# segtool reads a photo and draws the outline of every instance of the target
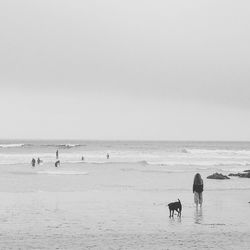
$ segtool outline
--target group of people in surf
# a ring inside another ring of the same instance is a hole
[[[37,163],[37,165],[40,165],[43,161],[39,158],[38,157],[37,162],[35,158],[32,158],[31,163],[32,167],[35,167]],[[55,167],[59,167],[60,165],[59,155],[59,151],[57,149],[56,154],[56,158]],[[109,153],[107,153],[106,158],[109,159],[110,157]],[[85,160],[84,156],[82,156],[81,159],[83,161]]]
[[[33,168],[34,167],[37,165],[35,164],[39,165],[43,162],[39,157],[37,160],[34,158],[33,157],[31,163]]]
[[[39,157],[37,160],[34,158],[32,158],[31,163],[32,167],[35,167],[37,163],[37,165],[39,165],[43,162]],[[60,165],[59,155],[59,151],[57,149],[56,154],[56,158],[55,167],[59,167]]]

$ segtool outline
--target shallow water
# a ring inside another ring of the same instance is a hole
[[[196,209],[193,203],[192,185],[193,177],[197,170],[196,167],[187,171],[176,172],[157,165],[150,166],[138,163],[132,164],[89,164],[85,163],[77,164],[63,163],[59,169],[48,163],[32,169],[29,164],[19,165],[0,165],[0,197],[1,201],[0,212],[0,249],[7,249],[123,249],[249,249],[250,239],[249,234],[250,223],[248,219],[250,215],[249,193],[250,189],[250,180],[234,177],[229,180],[209,180],[205,178],[212,170],[204,170],[200,171],[204,181],[204,203],[202,209]],[[180,199],[183,205],[182,218],[169,218],[168,203],[176,200]]]

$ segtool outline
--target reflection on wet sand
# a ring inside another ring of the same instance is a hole
[[[198,208],[197,206],[194,213],[194,220],[195,224],[201,224],[203,221],[203,216],[202,207]]]
[[[169,224],[171,227],[175,226],[180,225],[182,221],[181,222],[181,217],[171,217],[173,218],[169,218]]]

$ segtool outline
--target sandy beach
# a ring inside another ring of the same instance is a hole
[[[131,1],[97,0],[93,1],[45,0],[5,0],[0,2],[0,211],[0,250],[55,250],[183,250],[250,250],[250,31],[250,1],[186,1]],[[168,204],[179,200],[182,204],[182,217],[170,217]],[[231,177],[222,181],[208,178],[223,174]],[[194,200],[203,200],[202,208],[195,205]]]
[[[203,208],[197,210],[193,204],[192,183],[196,169],[180,170],[175,172],[160,166],[149,166],[143,163],[127,164],[96,164],[81,163],[77,164],[62,164],[60,168],[54,168],[49,163],[32,169],[29,164],[1,166],[0,185],[0,197],[1,201],[0,212],[1,227],[0,232],[0,249],[188,249],[249,249],[250,239],[249,234],[250,223],[248,219],[250,215],[249,193],[250,187],[250,180],[234,177],[229,180],[209,180],[205,178],[211,171],[200,171],[203,178],[205,187]],[[181,219],[176,217],[170,219],[167,204],[179,198],[183,205],[183,211]]]

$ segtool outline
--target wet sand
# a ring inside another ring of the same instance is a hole
[[[101,164],[88,164],[66,165],[62,164],[60,169],[45,165],[34,169],[27,165],[1,166],[0,186],[1,190],[0,195],[1,203],[0,210],[0,249],[188,249],[249,249],[250,241],[250,223],[248,219],[250,215],[250,195],[250,180],[235,178],[223,181],[209,180],[204,178],[211,171],[200,171],[205,181],[204,201],[203,208],[197,210],[193,204],[192,183],[196,169],[176,172],[160,167],[154,167],[141,164]],[[167,204],[179,198],[183,204],[183,211],[181,219],[176,217],[170,219]]]

